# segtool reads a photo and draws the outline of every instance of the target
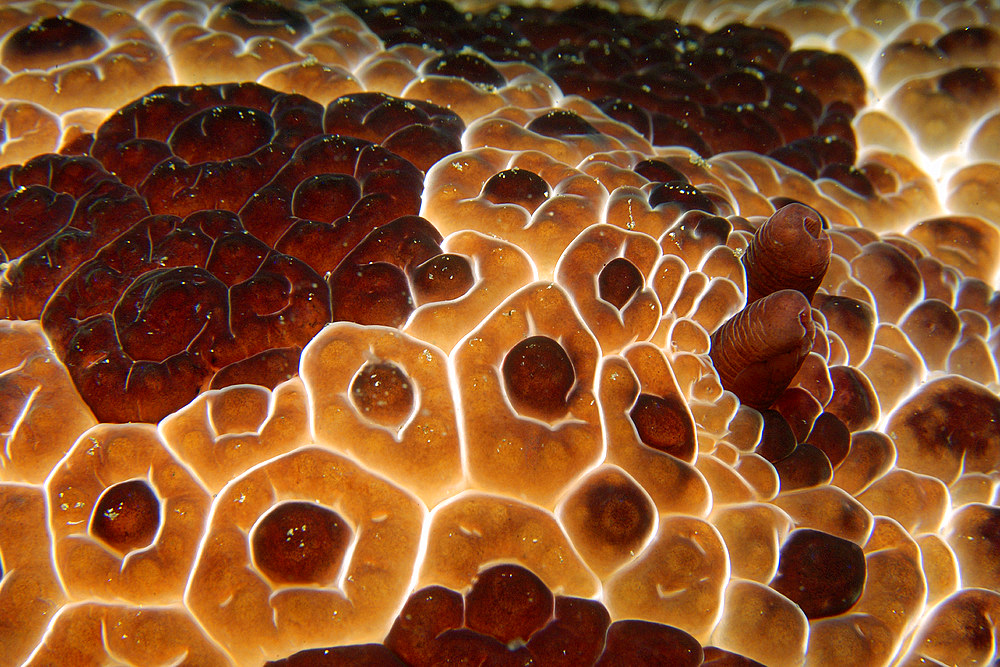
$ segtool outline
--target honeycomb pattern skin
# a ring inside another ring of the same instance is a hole
[[[865,0],[747,6],[703,0],[544,8],[433,0],[404,5],[292,0],[16,1],[0,11],[0,665],[438,665],[973,665],[995,662],[1000,641],[1000,405],[999,184],[1000,10],[988,2]]]

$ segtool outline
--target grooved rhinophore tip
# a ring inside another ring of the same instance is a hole
[[[743,257],[748,287],[747,299],[748,304],[781,289],[791,289],[799,291],[810,300],[822,281],[830,261],[832,242],[823,227],[821,216],[814,210],[801,204],[793,203],[780,208],[757,230]]]

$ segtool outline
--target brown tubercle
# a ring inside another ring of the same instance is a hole
[[[300,501],[281,503],[266,513],[255,527],[251,539],[254,563],[270,580],[279,584],[327,586],[339,575],[346,549],[352,538],[352,530],[337,513],[320,505]]]
[[[0,52],[0,60],[9,70],[38,69],[45,69],[74,60],[86,60],[107,48],[107,40],[100,32],[87,25],[66,16],[49,16],[38,20],[8,35]]]
[[[504,357],[502,368],[506,393],[512,404],[521,414],[548,419],[558,419],[566,413],[568,396],[576,381],[575,372],[571,360],[559,343],[545,336],[532,336],[515,345]]]
[[[640,439],[645,445],[684,460],[693,459],[695,442],[693,425],[689,417],[687,406],[675,396],[662,397],[646,394],[640,394],[629,414],[631,420],[635,427]]]
[[[861,595],[866,577],[865,561],[862,549],[852,542],[817,530],[801,529],[791,533],[782,547],[777,574],[770,584],[773,588],[795,601],[809,618],[821,618],[839,614],[851,608]]]
[[[491,177],[483,186],[483,197],[495,204],[511,203],[521,205],[530,212],[534,212],[540,204],[550,197],[551,191],[547,183],[538,175],[526,169],[515,167],[500,172]]]
[[[391,623],[391,615],[402,602],[408,590],[417,554],[417,543],[425,513],[421,502],[395,485],[327,449],[313,446],[298,449],[253,468],[225,487],[219,494],[191,575],[193,584],[185,591],[184,602],[208,635],[225,647],[236,663],[259,662],[284,656],[304,645],[326,645],[381,640]],[[319,580],[302,584],[302,575],[310,572],[293,566],[300,539],[318,548],[307,550],[305,560]],[[332,532],[330,540],[308,540],[312,528],[329,526],[334,514],[345,524]],[[287,530],[261,531],[275,512],[283,513],[282,507],[306,509],[303,515],[295,512],[273,526]],[[334,570],[343,587],[320,584]],[[308,622],[319,614],[338,621],[322,625]],[[283,552],[282,545],[289,547],[291,560],[267,558]],[[260,568],[261,556],[278,567]],[[235,607],[228,603],[236,597],[242,602]]]
[[[597,469],[586,476],[568,494],[557,511],[557,515],[573,542],[591,568],[601,576],[606,576],[639,553],[652,532],[656,508],[641,487],[628,475],[618,467],[606,466]]]
[[[953,26],[989,17],[981,3],[918,11],[893,0],[858,0],[846,8],[770,6],[754,16],[789,32],[734,23],[745,11],[715,12],[704,26],[585,6],[555,10],[515,5],[486,12],[441,2],[338,6],[299,0],[80,3],[61,14],[92,30],[101,48],[47,43],[43,69],[5,68],[0,81],[0,166],[63,145],[63,152],[0,172],[0,314],[35,317],[55,292],[47,328],[0,328],[0,493],[5,517],[39,490],[37,527],[12,546],[7,519],[0,521],[1,618],[26,619],[18,662],[130,662],[260,663],[290,655],[286,664],[430,664],[449,660],[552,665],[632,664],[644,651],[670,663],[808,665],[987,661],[994,660],[1000,597],[969,585],[991,586],[993,524],[969,509],[997,503],[992,434],[998,337],[996,164],[997,31]],[[816,212],[835,255],[812,302],[813,341],[787,389],[756,408],[723,382],[711,335],[748,303],[747,248],[774,210],[798,202]],[[842,614],[809,620],[787,596],[767,586],[779,567],[778,550],[792,528],[820,531],[863,547],[867,580],[860,600]],[[348,536],[299,579],[253,554],[254,533],[292,503],[321,516],[283,530],[297,539],[335,512]],[[537,336],[553,341],[569,361],[560,389],[505,392],[504,359],[519,343]],[[160,419],[144,450],[135,432],[80,434],[94,421],[64,365],[73,356],[75,377],[92,370],[84,395],[105,420],[124,386],[121,418]],[[838,55],[792,49],[821,31],[860,62],[877,59],[872,107],[851,63]],[[56,11],[43,3],[0,4],[0,40]],[[382,644],[394,618],[412,620],[408,655]],[[511,588],[481,596],[480,621],[466,622],[477,593],[497,571]],[[138,519],[136,533],[89,526],[109,514]],[[106,113],[164,83],[177,83],[106,121]],[[148,208],[187,215],[155,222],[180,227],[161,237]],[[521,594],[549,611],[507,616]],[[140,513],[111,496],[136,488]],[[108,451],[93,486],[82,472]],[[184,517],[199,525],[178,539],[177,520]],[[552,393],[556,406],[537,410],[535,396]],[[410,594],[430,601],[425,614],[405,601]],[[514,171],[527,182],[498,185]],[[176,461],[163,475],[162,449]],[[157,558],[184,572],[156,570]],[[954,143],[968,133],[968,155]]]
[[[199,536],[209,512],[210,499],[207,492],[174,456],[152,426],[143,424],[103,424],[90,429],[52,472],[46,488],[50,506],[56,511],[50,519],[55,564],[68,593],[73,597],[148,605],[165,604],[180,597],[196,554]]]
[[[634,294],[642,288],[644,281],[642,275],[633,263],[622,257],[617,257],[605,265],[597,279],[597,291],[601,298],[620,310],[627,304]]]
[[[106,489],[94,509],[90,523],[90,532],[111,548],[124,553],[146,547],[153,541],[160,524],[160,502],[153,490],[145,480],[131,480],[118,483]]]

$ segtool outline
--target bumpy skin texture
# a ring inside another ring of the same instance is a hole
[[[5,259],[15,263],[6,272],[0,288],[0,301],[5,319],[37,319],[55,288],[84,261],[93,257],[99,249],[150,213],[148,204],[130,187],[122,183],[91,157],[67,158],[46,154],[24,164],[7,167],[0,171],[0,188],[3,192],[2,235],[2,246]],[[29,226],[18,223],[29,218],[36,223]]]
[[[0,368],[0,627],[0,654],[20,664],[440,664],[892,664],[993,662],[1000,641],[997,487],[999,210],[996,196],[1000,42],[995,8],[868,0],[761,6],[751,26],[730,22],[740,11],[705,0],[657,5],[655,18],[599,8],[456,7],[437,1],[391,5],[273,0],[34,3],[0,5],[0,167]],[[662,17],[680,12],[715,22],[700,28]]]
[[[420,208],[421,172],[404,158],[360,137],[365,136],[417,156],[423,168],[460,146],[456,139],[465,126],[453,113],[429,103],[412,104],[384,94],[366,94],[337,99],[326,110],[302,96],[281,94],[256,84],[162,88],[118,111],[98,129],[87,151],[96,158],[47,156],[2,172],[6,185],[2,245],[13,264],[2,289],[7,317],[41,317],[54,346],[100,421],[157,421],[191,401],[206,387],[251,381],[272,387],[294,374],[298,352],[327,322],[341,320],[400,326],[414,307],[406,272],[440,254],[440,236],[431,225],[401,217]],[[425,130],[442,137],[438,151],[408,150]],[[39,215],[45,224],[29,229],[17,221]],[[170,325],[179,316],[183,326]]]
[[[482,571],[465,595],[437,586],[421,589],[411,595],[386,638],[387,655],[367,647],[353,647],[358,657],[364,655],[381,661],[373,664],[405,664],[417,667],[445,662],[474,660],[487,664],[518,665],[542,664],[555,666],[635,664],[634,660],[652,660],[659,664],[700,665],[704,654],[702,647],[689,635],[675,628],[648,622],[622,621],[613,624],[604,606],[592,600],[553,595],[545,585],[527,569],[514,565],[498,565]],[[309,657],[320,661],[319,650],[300,652],[272,666],[306,664]],[[345,649],[334,649],[340,655],[349,656]]]
[[[814,51],[791,51],[789,39],[777,30],[734,25],[710,34],[696,27],[667,20],[651,20],[588,7],[557,13],[522,7],[481,15],[463,15],[442,4],[427,12],[420,5],[372,7],[359,3],[351,6],[389,44],[426,42],[448,51],[471,45],[497,61],[525,60],[543,68],[565,93],[581,95],[596,102],[608,115],[627,124],[657,145],[685,145],[705,156],[729,150],[751,150],[769,154],[816,177],[817,170],[838,164],[847,175],[853,159],[854,138],[848,120],[864,102],[863,78],[850,60]],[[836,85],[836,99],[848,102],[837,111],[846,140],[835,148],[818,137],[834,134],[836,114],[822,112],[827,101],[811,93],[817,80],[809,78],[810,67],[822,68]],[[481,86],[496,86],[503,81],[474,60],[452,56],[424,68],[425,73],[446,71]],[[523,39],[515,47],[492,36],[510,33]],[[587,132],[587,126],[574,120],[560,131]],[[629,42],[610,40],[608,34],[620,35]],[[856,182],[866,183],[866,177],[852,175]],[[781,147],[798,142],[790,153]],[[685,63],[683,52],[695,52]],[[737,62],[746,69],[732,71]]]

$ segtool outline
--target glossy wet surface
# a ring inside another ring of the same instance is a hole
[[[18,621],[0,647],[13,664],[177,664],[428,664],[465,659],[494,664],[982,664],[996,659],[1000,605],[997,498],[998,341],[996,159],[1000,14],[984,4],[776,3],[756,9],[694,3],[624,10],[303,2],[123,2],[15,3],[0,10],[0,253],[0,438],[0,623]]]

